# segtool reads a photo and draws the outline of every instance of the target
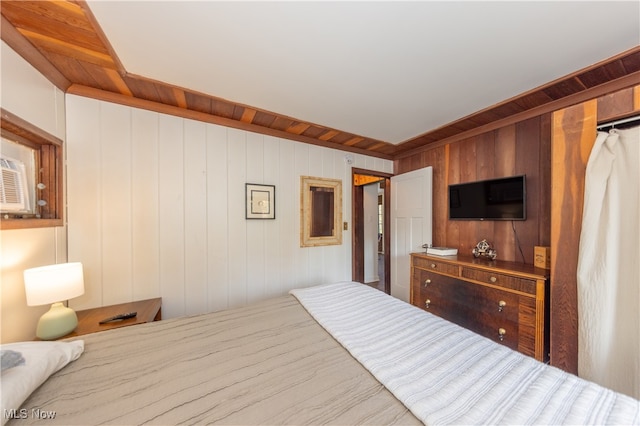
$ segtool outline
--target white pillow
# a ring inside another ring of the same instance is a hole
[[[18,410],[31,393],[47,380],[51,375],[79,357],[84,352],[84,340],[78,340],[69,342],[48,342],[42,341],[11,343],[1,345],[1,349],[14,351],[21,354],[25,362],[1,372],[1,407],[2,426],[10,419],[4,414],[13,409]]]

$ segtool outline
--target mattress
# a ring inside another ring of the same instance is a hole
[[[220,424],[230,425],[285,424],[408,424],[420,424],[416,417],[364,368],[314,320],[293,296],[287,295],[242,308],[121,328],[83,336],[85,353],[52,376],[29,397],[22,406],[26,414],[23,419],[10,420],[8,424],[23,425],[44,422],[31,413],[36,409],[40,413],[56,413],[45,421],[47,425]]]

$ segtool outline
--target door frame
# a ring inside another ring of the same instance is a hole
[[[384,291],[389,295],[391,289],[390,276],[390,246],[390,230],[391,178],[393,174],[370,170],[357,168],[352,168],[352,177],[351,181],[352,191],[352,280],[358,282],[364,282],[364,207],[363,203],[364,193],[363,186],[355,184],[355,175],[364,175],[384,178],[384,203],[383,207],[384,215],[383,221],[384,279]]]

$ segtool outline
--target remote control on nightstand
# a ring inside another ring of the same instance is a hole
[[[105,319],[99,322],[99,324],[103,324],[115,321],[123,320],[131,318],[136,317],[137,313],[138,312],[129,312],[131,313],[126,313],[113,316]]]

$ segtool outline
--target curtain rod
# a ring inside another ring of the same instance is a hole
[[[636,122],[640,123],[640,115],[636,115],[636,116],[629,117],[624,119],[617,120],[599,125],[597,125],[596,129],[599,130],[609,127],[613,128],[617,125],[624,124],[632,124]]]

